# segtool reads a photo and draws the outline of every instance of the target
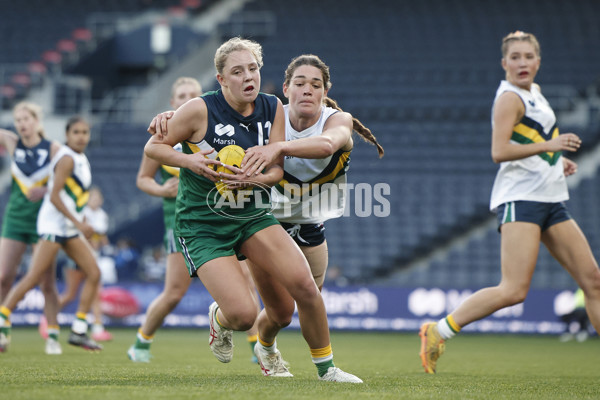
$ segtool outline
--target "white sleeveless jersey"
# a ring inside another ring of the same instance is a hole
[[[490,210],[494,211],[501,204],[512,201],[531,201],[553,203],[565,201],[569,198],[562,160],[562,152],[547,152],[517,160],[502,162],[495,179],[491,195]],[[525,107],[525,114],[523,118],[512,130],[511,142],[518,144],[538,143],[548,141],[559,135],[555,114],[545,98],[534,84],[529,92],[503,80],[498,88],[494,102],[505,92],[512,91],[520,97]]]
[[[83,211],[89,199],[89,189],[91,185],[91,170],[89,162],[85,154],[76,152],[67,146],[63,145],[51,161],[51,169],[48,187],[48,191],[45,196],[38,216],[37,225],[37,230],[39,235],[54,235],[68,237],[74,236],[80,233],[71,221],[54,206],[50,200],[50,195],[54,185],[55,169],[57,162],[64,157],[71,157],[74,162],[74,167],[71,176],[67,178],[65,185],[59,192],[60,198],[70,212],[80,221],[84,218]]]
[[[335,154],[323,159],[309,159],[293,157],[286,157],[284,161],[284,177],[271,191],[273,209],[272,213],[281,222],[308,224],[320,223],[326,220],[339,217],[343,215],[345,204],[345,193],[346,173],[350,159],[350,151],[338,150]],[[285,129],[286,140],[293,140],[321,135],[327,119],[338,110],[323,105],[321,115],[317,123],[301,132],[297,132],[291,125],[289,119],[289,105],[284,106],[286,124]]]

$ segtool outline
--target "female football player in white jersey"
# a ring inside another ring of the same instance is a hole
[[[352,132],[356,131],[362,138],[376,146],[380,157],[384,154],[383,149],[369,129],[350,114],[341,110],[335,101],[326,96],[331,86],[329,67],[316,55],[302,55],[292,60],[286,69],[283,87],[284,94],[289,100],[289,104],[284,106],[286,118],[286,140],[248,149],[241,168],[250,176],[257,172],[256,166],[264,163],[269,164],[284,155],[284,178],[272,190],[273,214],[300,248],[309,263],[315,281],[322,290],[328,263],[328,253],[324,223],[328,219],[340,217],[344,213],[346,173],[353,145]],[[255,349],[257,356],[263,365],[264,375],[276,375],[271,365],[269,354],[276,351],[275,337],[281,328],[266,315],[264,319],[264,328]],[[256,282],[266,278],[258,272],[255,276]]]
[[[155,333],[162,324],[165,318],[179,303],[187,291],[192,281],[187,270],[184,259],[175,236],[175,200],[178,190],[179,172],[178,168],[163,165],[143,154],[137,177],[137,185],[139,189],[151,195],[163,198],[163,207],[165,230],[164,244],[167,254],[167,258],[164,289],[162,293],[152,301],[147,310],[145,319],[137,333],[135,343],[129,348],[127,353],[130,360],[137,362],[149,362],[151,357],[150,349]],[[196,79],[188,77],[180,77],[172,84],[170,104],[175,110],[188,101],[201,95],[202,91],[201,85]],[[244,261],[240,261],[252,293],[256,294],[255,286],[247,266]],[[249,342],[253,349],[257,339],[257,332],[254,325],[247,333]],[[159,170],[161,174],[162,182],[157,182],[155,177]]]
[[[425,323],[421,328],[421,360],[426,373],[435,373],[437,360],[445,348],[445,342],[470,323],[483,318],[502,308],[523,302],[528,292],[538,256],[540,242],[544,244],[556,260],[568,271],[585,293],[585,302],[590,319],[596,331],[600,331],[600,271],[586,238],[563,204],[569,198],[565,177],[576,172],[577,164],[561,156],[563,151],[577,151],[581,143],[580,137],[572,133],[559,134],[555,115],[534,79],[540,67],[540,46],[534,35],[518,31],[505,36],[502,43],[502,66],[506,73],[506,80],[502,81],[497,91],[493,107],[492,130],[492,159],[500,165],[492,191],[490,209],[497,210],[499,229],[501,233],[501,261],[502,279],[498,286],[482,289],[470,296],[453,312],[436,323]]]
[[[259,336],[270,336],[262,331],[266,314],[279,326],[286,326],[291,320],[296,303],[302,330],[321,380],[361,383],[360,379],[335,367],[330,342],[327,317],[322,297],[313,279],[307,262],[302,253],[271,214],[260,209],[255,202],[231,205],[224,209],[219,207],[219,198],[210,195],[216,192],[214,183],[224,178],[229,184],[247,187],[256,185],[271,187],[283,178],[282,157],[270,166],[260,165],[258,170],[262,172],[249,178],[238,170],[235,175],[216,173],[211,166],[220,163],[214,159],[216,152],[227,145],[236,144],[245,149],[257,145],[284,140],[284,115],[282,103],[274,96],[259,93],[262,50],[258,43],[234,37],[223,44],[215,54],[215,65],[221,89],[190,101],[178,109],[168,123],[169,132],[168,136],[154,135],[146,146],[146,154],[164,164],[181,167],[177,207],[176,228],[190,274],[198,276],[215,300],[209,311],[210,331],[209,343],[213,353],[222,362],[229,362],[233,356],[232,330],[248,330],[254,323],[257,316],[256,307],[236,257],[240,252],[252,262],[251,273],[264,275],[257,286],[266,309],[258,318]],[[181,141],[184,153],[179,153],[171,147]],[[276,367],[284,367],[279,352]],[[283,371],[281,376],[292,376],[289,372]]]
[[[90,237],[93,233],[93,228],[83,220],[83,210],[87,203],[91,184],[91,169],[84,152],[90,139],[90,128],[88,123],[80,117],[73,117],[67,122],[66,133],[66,145],[62,146],[52,160],[48,188],[38,215],[37,228],[40,240],[34,252],[29,270],[25,276],[11,290],[0,307],[0,325],[8,320],[12,311],[27,292],[37,284],[41,275],[50,270],[55,274],[55,259],[60,248],[86,273],[86,280],[83,287],[77,313],[72,325],[68,343],[90,350],[100,350],[101,346],[88,337],[86,315],[90,308],[99,284],[100,274],[91,246],[83,236]]]
[[[51,159],[59,151],[60,143],[50,141],[44,137],[41,108],[35,104],[27,102],[20,102],[13,109],[14,122],[18,135],[8,130],[0,129],[0,146],[4,147],[12,158],[11,165],[12,182],[9,200],[3,217],[0,241],[0,304],[5,299],[13,284],[23,257],[28,245],[35,246],[38,240],[36,226],[37,216],[42,203],[42,198],[46,192]],[[52,337],[46,342],[46,353],[56,354],[60,351],[56,341],[58,326],[56,318],[58,310],[58,296],[56,290],[55,277],[50,270],[38,278],[45,299],[45,312],[48,316]],[[10,323],[7,319],[4,326],[0,325],[0,352],[7,350],[9,342]]]
[[[93,227],[94,233],[88,239],[95,253],[99,264],[107,259],[114,263],[112,257],[107,257],[102,255],[102,250],[110,246],[107,234],[109,226],[109,216],[102,207],[104,199],[101,189],[97,186],[92,186],[89,191],[89,201],[83,212],[86,222]],[[63,270],[65,285],[63,292],[59,296],[59,309],[62,310],[76,298],[82,282],[84,282],[86,277],[77,265],[71,262],[67,264]],[[112,340],[112,334],[106,330],[103,321],[103,315],[100,296],[102,289],[104,278],[105,277],[101,276],[101,281],[91,308],[93,314],[94,320],[91,331],[93,340],[99,342]],[[43,337],[47,337],[47,328],[44,324],[44,319],[42,318],[39,329],[40,333]]]

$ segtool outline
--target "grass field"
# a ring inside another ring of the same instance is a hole
[[[134,339],[135,330],[114,330],[115,340],[107,344],[101,353],[93,354],[66,345],[67,329],[61,333],[64,355],[48,356],[43,353],[43,342],[35,329],[18,327],[13,330],[12,343],[9,352],[0,355],[0,398],[5,399],[127,399],[212,399],[325,399],[329,400],[376,399],[600,399],[600,340],[595,338],[583,343],[560,343],[556,337],[522,336],[462,335],[448,343],[447,351],[438,364],[438,375],[423,374],[418,356],[419,340],[415,334],[332,332],[332,339],[336,365],[359,376],[366,382],[362,385],[326,383],[318,381],[305,343],[298,331],[283,332],[277,341],[285,359],[291,363],[294,378],[263,378],[257,365],[250,363],[251,351],[244,334],[234,334],[236,346],[234,360],[228,364],[220,364],[212,355],[207,344],[207,330],[185,330],[163,329],[159,331],[152,348],[154,358],[150,364],[134,364],[127,359],[125,352]]]

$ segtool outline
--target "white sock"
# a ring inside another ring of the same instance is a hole
[[[270,346],[266,346],[262,344],[260,340],[258,342],[267,353],[272,354],[276,353],[277,352],[277,348],[276,341]]]
[[[87,331],[88,326],[87,322],[84,321],[80,319],[76,318],[73,322],[71,327],[72,331],[78,334],[85,334]]]
[[[104,331],[105,330],[103,325],[102,324],[94,323],[92,326],[92,333],[100,333]]]
[[[452,315],[448,315],[448,316],[439,320],[437,324],[438,331],[442,339],[446,340],[451,338],[455,336],[461,329],[456,323],[453,318]]]

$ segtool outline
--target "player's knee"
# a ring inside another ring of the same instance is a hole
[[[95,284],[99,284],[101,275],[99,268],[96,266],[89,268],[86,272],[86,279],[90,282]]]
[[[250,307],[241,307],[230,313],[225,313],[228,322],[227,327],[234,330],[239,331],[244,331],[248,330],[252,328],[256,320],[257,316],[257,311]]]
[[[311,276],[311,279],[306,279],[302,281],[295,284],[291,292],[292,296],[297,303],[312,302],[316,300],[320,294],[319,290]]]
[[[10,289],[12,285],[13,279],[4,274],[0,273],[0,293],[2,293],[7,294]]]
[[[183,285],[179,286],[180,285],[170,285],[167,287],[165,287],[164,296],[169,299],[168,301],[178,302],[184,297],[187,292],[187,286]]]
[[[312,298],[319,294],[319,289],[315,283],[315,281],[311,275],[299,280],[295,282],[290,292],[294,300]]]
[[[172,309],[173,308],[177,306],[183,297],[185,293],[186,292],[170,291],[166,291],[164,295],[164,301],[167,306]]]
[[[586,296],[590,298],[596,299],[600,299],[600,271],[596,267],[590,275],[586,277],[580,285]]]
[[[276,319],[274,321],[277,325],[280,328],[284,328],[290,325],[290,324],[292,320],[293,312],[292,313],[288,313],[280,315],[278,315]]]
[[[275,301],[267,302],[265,305],[265,311],[268,318],[271,324],[274,324],[280,328],[287,327],[291,322],[295,309],[295,302],[290,298],[286,296],[286,298],[279,298]]]
[[[506,288],[503,292],[502,299],[504,303],[503,306],[505,307],[515,305],[524,302],[528,293],[528,286],[520,286],[516,287]]]
[[[52,295],[57,294],[57,290],[55,285],[51,282],[45,281],[47,280],[42,280],[39,285],[41,290],[44,295]]]

